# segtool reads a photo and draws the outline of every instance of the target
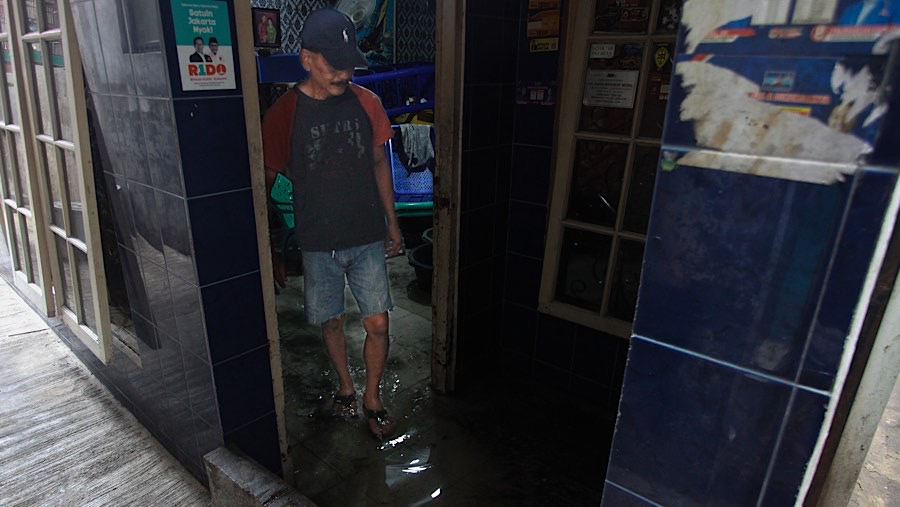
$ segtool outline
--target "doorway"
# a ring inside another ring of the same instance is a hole
[[[273,354],[273,371],[279,371],[283,388],[280,420],[286,440],[282,445],[297,482],[317,477],[316,484],[330,486],[334,483],[312,471],[333,469],[349,459],[331,459],[333,452],[344,457],[351,451],[343,448],[347,440],[358,442],[360,438],[370,439],[363,420],[353,427],[336,427],[331,416],[332,399],[338,383],[325,351],[320,326],[307,324],[303,299],[302,260],[288,233],[290,229],[277,212],[269,212],[268,224],[270,232],[263,241],[272,245],[272,251],[285,262],[287,286],[275,288],[270,326],[275,323],[279,354]],[[401,206],[398,198],[398,215],[404,238],[403,254],[387,260],[394,309],[390,324],[391,346],[381,396],[392,415],[405,414],[412,398],[432,386],[432,267],[413,255],[431,243],[433,226],[431,209],[424,213],[421,206]],[[377,82],[370,87],[360,77],[375,78],[382,73],[407,72],[431,64],[430,74],[417,80],[415,104],[429,103],[432,119],[435,88],[433,27],[428,41],[412,44],[416,51],[396,51],[398,64],[377,66],[370,75],[356,75],[357,83],[378,93],[394,125],[407,124],[425,125],[429,115],[392,111],[396,109],[409,109],[409,100],[399,108],[390,93],[381,93]],[[251,2],[251,6],[268,13],[278,9],[280,39],[285,45],[286,54],[257,50],[259,68],[282,59],[296,71],[298,26],[309,12],[330,2]],[[349,362],[357,391],[362,392],[365,371],[362,356],[364,332],[355,300],[346,288],[345,296]],[[396,0],[388,3],[399,9],[393,16],[398,49],[413,25],[418,30],[435,20],[434,2]],[[292,84],[283,79],[269,81],[260,69],[259,110],[262,115],[281,94],[287,93]],[[433,163],[424,173],[430,176],[435,169]],[[333,446],[327,443],[335,438],[341,441]],[[398,151],[392,144],[391,154]],[[430,61],[423,62],[423,53]],[[395,193],[400,194],[395,181]]]
[[[482,165],[490,170],[476,199],[467,199],[462,192],[465,43],[465,26],[471,16],[486,24],[501,18],[510,38],[508,61],[514,63],[519,31],[525,22],[521,5],[512,2],[498,10],[486,4],[467,14],[465,2],[445,1],[436,5],[435,30],[439,48],[436,57],[436,175],[433,237],[434,244],[433,319],[424,340],[428,350],[412,348],[400,321],[412,319],[415,311],[392,319],[393,344],[384,385],[386,405],[399,422],[392,440],[374,441],[361,418],[346,422],[328,417],[336,383],[325,355],[318,328],[308,328],[300,311],[302,280],[277,295],[283,375],[286,446],[290,459],[289,479],[318,505],[406,504],[419,506],[433,501],[459,504],[599,503],[603,472],[615,417],[587,395],[573,396],[498,367],[485,351],[499,341],[501,313],[493,298],[502,297],[506,231],[492,215],[481,222],[474,218],[509,209],[508,181],[501,179],[501,158],[510,159],[510,140],[479,138],[497,144],[484,150],[489,156],[469,162],[469,169]],[[347,322],[352,373],[361,378],[361,327],[353,314]],[[491,95],[472,93],[466,96],[481,99],[480,116],[488,115],[499,102],[513,106],[512,83],[496,84],[496,100],[489,104]],[[466,362],[465,379],[479,378],[456,389],[457,336],[467,340],[460,351]],[[462,247],[471,246],[472,233],[487,230],[488,237],[477,245],[478,251],[461,252],[460,228],[471,234]],[[476,318],[457,317],[457,305],[466,307],[469,317],[494,319],[492,325],[475,325]],[[460,213],[468,213],[472,219],[463,228]],[[401,291],[411,283],[395,275]],[[396,313],[405,308],[395,292]],[[486,345],[478,350],[463,350],[467,344]],[[464,270],[458,270],[460,256],[468,259]],[[288,321],[294,335],[284,333]],[[577,457],[565,451],[580,448]],[[478,123],[469,112],[470,125]]]

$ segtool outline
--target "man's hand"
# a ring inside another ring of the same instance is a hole
[[[276,284],[276,293],[278,287],[285,288],[286,286],[287,279],[285,262],[281,255],[277,253],[273,246],[271,249],[271,254],[274,280]]]
[[[398,223],[391,223],[393,224],[388,224],[387,233],[385,241],[385,257],[393,257],[399,254],[402,246],[402,235]]]

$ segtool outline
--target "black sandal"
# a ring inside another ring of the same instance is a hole
[[[357,417],[358,413],[357,408],[357,393],[355,392],[348,395],[341,396],[335,393],[332,409],[332,415],[338,418],[349,419]]]
[[[394,429],[394,421],[388,414],[386,409],[380,410],[374,410],[368,409],[363,403],[363,409],[367,419],[376,421],[375,428],[369,423],[369,429],[375,437],[381,439],[393,433]]]

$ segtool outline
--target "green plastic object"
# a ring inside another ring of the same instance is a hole
[[[287,228],[292,230],[295,226],[295,219],[293,207],[293,190],[291,180],[278,172],[271,191],[271,200],[275,208],[279,213]]]
[[[395,209],[399,217],[414,217],[431,216],[433,212],[433,201],[424,201],[422,202],[395,202]]]

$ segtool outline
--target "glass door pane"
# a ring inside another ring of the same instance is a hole
[[[37,6],[36,4],[37,0],[21,0],[24,8],[21,10],[24,14],[23,25],[23,33],[30,33],[39,31],[37,12]]]
[[[60,23],[57,0],[42,0],[43,16],[43,30],[51,30],[60,28]]]
[[[572,229],[565,229],[557,279],[556,296],[559,300],[584,308],[600,312],[602,307],[612,240],[610,236]]]
[[[666,106],[669,94],[675,49],[673,42],[656,42],[651,57],[649,74],[645,91],[639,133],[639,137],[656,138],[661,138]]]
[[[600,132],[627,135],[631,133],[635,107],[635,101],[643,59],[644,43],[597,42],[591,44],[590,53],[585,79],[579,127],[581,131]]]
[[[61,149],[64,159],[63,169],[65,176],[65,185],[69,206],[69,235],[82,241],[86,241],[86,233],[83,212],[83,201],[80,184],[80,173],[75,152],[68,149]]]
[[[32,217],[28,217],[24,221],[26,228],[28,251],[29,256],[28,261],[29,269],[27,270],[28,282],[38,286],[42,285],[41,273],[39,267],[38,235],[36,229],[35,222]]]
[[[0,50],[2,54],[4,68],[6,89],[3,100],[9,106],[8,110],[9,114],[7,119],[7,123],[17,125],[21,125],[21,116],[20,105],[18,100],[18,88],[16,79],[13,73],[13,69],[11,48],[9,42],[5,40],[0,43]]]
[[[64,238],[54,235],[54,238],[56,243],[57,257],[59,265],[59,280],[61,288],[60,293],[62,296],[62,305],[74,313],[75,303],[74,287],[72,279],[72,273],[69,259],[71,255],[68,251],[69,247]]]
[[[635,309],[637,301],[644,247],[644,242],[621,240],[618,247],[608,307],[608,312],[610,316],[626,321],[633,321]]]
[[[652,146],[636,145],[627,199],[626,210],[623,223],[623,230],[639,234],[646,234],[648,225],[660,149],[658,146]]]
[[[18,193],[18,185],[13,163],[14,155],[14,147],[10,144],[11,140],[12,134],[4,130],[0,130],[0,163],[2,166],[0,170],[3,174],[4,186],[4,199],[15,201]]]
[[[567,218],[609,227],[615,227],[618,214],[621,190],[626,167],[628,144],[583,140],[576,142],[575,161],[573,169]]]
[[[50,143],[40,142],[43,158],[43,163],[46,173],[44,176],[47,180],[50,203],[50,223],[55,226],[61,228],[65,228],[62,190],[59,183],[59,177],[58,175],[60,171],[58,163],[57,148]]]
[[[656,33],[663,34],[675,34],[678,29],[680,21],[682,0],[662,0],[657,16]]]
[[[7,0],[0,0],[0,33],[4,33],[8,32],[9,27],[7,17]]]

